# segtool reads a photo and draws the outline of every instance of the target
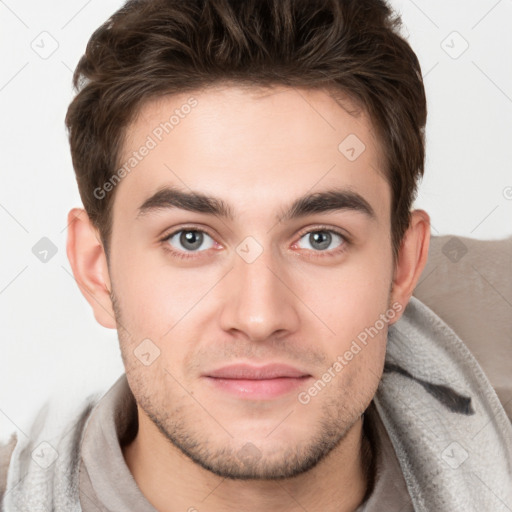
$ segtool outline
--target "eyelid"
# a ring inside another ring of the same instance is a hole
[[[298,237],[301,238],[306,234],[313,232],[322,231],[326,231],[333,232],[342,237],[346,242],[351,242],[351,238],[345,231],[340,228],[330,226],[326,225],[316,225],[316,226],[305,228],[299,232]]]
[[[159,239],[159,241],[163,241],[167,240],[176,234],[182,231],[195,231],[205,233],[213,239],[215,239],[216,235],[213,235],[208,229],[208,228],[197,225],[182,225],[175,228],[171,228],[164,233]]]

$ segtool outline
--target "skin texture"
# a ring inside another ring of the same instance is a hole
[[[193,97],[198,103],[115,187],[112,242],[109,266],[98,234],[81,208],[69,211],[68,256],[76,279],[99,324],[117,330],[128,382],[138,404],[139,431],[134,441],[123,449],[125,460],[142,492],[157,510],[241,511],[351,511],[361,503],[367,487],[361,454],[362,414],[372,400],[382,374],[388,326],[399,320],[427,260],[431,219],[424,210],[415,210],[396,264],[393,268],[390,232],[391,191],[382,174],[383,155],[366,115],[352,116],[324,91],[277,87],[271,92],[230,86],[165,97],[145,104],[127,132],[121,163],[125,163],[163,121]],[[214,388],[201,374],[237,362],[259,365],[274,362],[290,364],[311,376],[297,389],[270,399],[239,397]],[[137,218],[138,207],[163,184],[222,198],[235,212],[232,220],[176,208],[152,211]],[[375,221],[353,209],[314,213],[298,219],[279,221],[280,213],[299,196],[337,187],[349,188],[363,196],[375,211]],[[395,304],[400,310],[306,405],[298,400],[349,348],[359,334],[374,323]],[[182,228],[206,230],[202,243],[194,252],[179,234],[161,242],[161,238]],[[352,162],[337,147],[351,133],[365,144],[365,150]],[[319,249],[310,232],[332,233],[328,247]],[[147,366],[135,354],[144,339],[146,352],[159,355]],[[245,246],[256,258],[249,263],[238,250]],[[164,248],[192,256],[182,260]],[[348,242],[338,237],[331,228],[347,236]]]

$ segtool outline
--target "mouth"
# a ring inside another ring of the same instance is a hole
[[[292,366],[280,364],[270,364],[263,366],[256,366],[244,364],[237,364],[210,371],[202,376],[216,391],[233,395],[237,397],[256,400],[266,400],[279,397],[290,393],[312,378],[310,374]]]

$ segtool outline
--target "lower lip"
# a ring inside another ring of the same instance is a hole
[[[254,379],[230,379],[206,377],[216,389],[227,392],[239,397],[251,399],[272,399],[291,392],[304,385],[305,382],[311,378],[310,375],[298,378],[284,377],[258,380]]]

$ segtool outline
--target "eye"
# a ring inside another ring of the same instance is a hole
[[[202,252],[214,246],[215,242],[205,231],[196,229],[185,228],[167,235],[162,241],[174,248],[172,249],[167,248],[179,256],[181,255],[178,253],[197,252]],[[204,245],[205,240],[208,242],[205,248]],[[202,247],[203,245],[203,250],[198,250]],[[188,257],[185,253],[183,256]]]
[[[184,259],[197,257],[200,253],[204,253],[209,249],[216,247],[216,242],[206,231],[194,227],[182,228],[164,236],[160,240],[164,245],[164,249],[170,253],[173,257]],[[337,256],[346,250],[350,244],[348,237],[334,229],[325,227],[318,227],[314,229],[304,232],[298,242],[294,243],[292,247],[305,248],[309,250],[311,257],[322,257]],[[310,247],[300,247],[300,243],[304,239]]]
[[[299,244],[301,240],[305,240],[309,247],[305,247],[306,249],[310,249],[316,252],[332,252],[336,254],[345,250],[349,240],[343,235],[335,230],[325,228],[317,228],[317,229],[306,232],[295,245]],[[332,247],[333,243],[336,247]]]

